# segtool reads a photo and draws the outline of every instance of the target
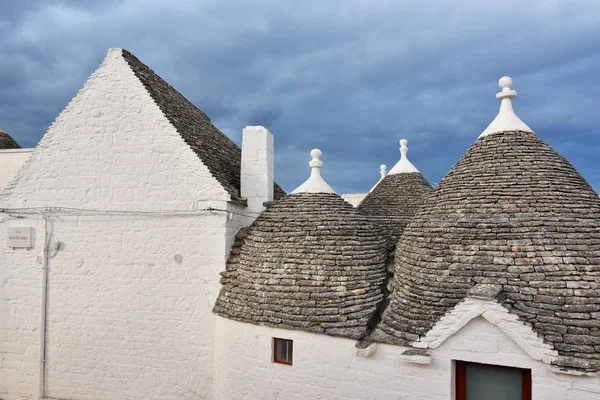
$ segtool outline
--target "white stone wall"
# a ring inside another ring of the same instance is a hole
[[[0,236],[0,399],[11,400],[37,398],[40,340],[41,288],[42,284],[41,265],[37,263],[36,258],[41,255],[40,234],[44,229],[44,224],[38,220],[14,220],[6,221],[6,215],[0,214]],[[35,237],[34,243],[37,248],[30,250],[11,250],[6,247],[7,226],[19,226],[34,227]]]
[[[160,398],[179,399],[185,392],[190,398],[207,399],[212,383],[214,316],[211,311],[218,289],[219,272],[224,268],[224,260],[228,251],[224,239],[228,216],[224,213],[208,213],[202,216],[153,218],[129,216],[103,217],[80,217],[59,215],[51,219],[51,244],[61,242],[61,248],[49,262],[47,332],[47,396],[54,398],[91,399],[143,399],[158,391],[172,394]],[[0,230],[1,256],[0,280],[3,289],[0,295],[0,354],[0,399],[36,398],[38,386],[40,306],[42,274],[36,258],[42,254],[44,231],[42,221],[26,219],[5,222]],[[36,246],[33,250],[5,249],[6,225],[36,226]],[[182,262],[175,261],[175,255],[181,255]]]
[[[532,369],[533,399],[538,400],[556,399],[575,400],[590,400],[600,398],[600,378],[559,374],[552,372],[547,364],[533,359],[498,328],[482,317],[476,317],[432,352],[431,364],[418,364],[401,361],[401,355],[405,347],[377,344],[376,352],[368,358],[355,355],[354,341],[346,339],[295,331],[275,329],[236,322],[218,317],[217,322],[214,399],[325,399],[329,400],[400,399],[448,400],[453,398],[453,360],[460,360]],[[294,339],[294,360],[293,367],[272,362],[272,337]]]
[[[0,193],[7,186],[29,157],[29,156],[33,149],[29,148],[24,149],[14,149],[0,150]]]
[[[10,195],[10,206],[42,207],[53,206],[122,210],[189,210],[194,200],[211,200],[221,202],[229,200],[229,195],[211,175],[207,168],[187,145],[154,102],[121,55],[121,49],[111,49],[102,64],[89,78],[76,96],[56,119],[18,175],[19,179],[8,186],[0,196],[0,208],[5,203],[3,199]]]
[[[232,235],[240,222],[225,212],[201,210],[211,207],[224,210],[230,207],[228,195],[165,118],[117,51],[110,51],[106,59],[51,127],[13,183],[0,196],[0,207],[22,209],[9,214],[26,217],[17,219],[0,212],[0,399],[7,400],[37,398],[39,377],[42,265],[36,261],[43,254],[44,220],[34,211],[51,208],[49,229],[51,246],[60,241],[60,249],[49,260],[47,338],[46,392],[49,397],[69,399],[209,399],[212,385],[215,318],[211,311],[219,288],[219,272],[224,270]],[[14,225],[35,227],[35,244],[32,250],[6,249],[6,227]]]
[[[341,197],[347,202],[356,207],[361,203],[368,193],[353,193],[351,194],[342,194]]]

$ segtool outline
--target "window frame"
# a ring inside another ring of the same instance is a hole
[[[455,360],[455,400],[466,400],[466,365],[469,364],[480,365],[521,370],[522,374],[521,382],[522,384],[522,400],[532,400],[532,390],[531,369],[527,369],[500,365]]]
[[[293,364],[293,341],[294,340],[275,337],[273,337],[273,355],[272,359],[274,363],[282,364],[292,366]],[[290,343],[288,344],[292,346],[291,351],[291,357],[292,361],[291,362],[283,360],[281,360],[277,358],[277,354],[278,344],[279,342],[286,343]]]

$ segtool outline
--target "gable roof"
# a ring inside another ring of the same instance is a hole
[[[243,201],[240,192],[241,150],[236,144],[213,125],[209,117],[195,106],[147,66],[127,50],[122,49],[122,55],[131,68],[135,75],[139,79],[163,113],[187,144],[207,167],[210,172],[230,195],[232,201]],[[279,199],[287,194],[278,185],[274,183],[274,199]]]

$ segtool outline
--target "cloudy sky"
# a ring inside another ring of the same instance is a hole
[[[323,176],[340,193],[366,191],[378,180],[380,163],[392,167],[399,158],[398,140],[409,139],[409,158],[432,184],[436,185],[496,115],[499,104],[495,98],[499,76],[510,75],[520,96],[513,102],[517,114],[544,140],[569,159],[588,181],[600,192],[600,3],[596,0],[536,0],[520,1],[454,0],[391,1],[319,0],[131,0],[63,1],[4,0],[0,1],[0,123],[24,147],[34,147],[49,126],[113,46],[128,49],[212,118],[213,123],[240,145],[244,125],[266,125],[276,136],[276,180],[289,192],[308,176],[309,150],[315,146],[323,150]]]

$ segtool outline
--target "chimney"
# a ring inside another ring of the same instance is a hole
[[[273,201],[274,181],[274,137],[267,129],[261,126],[248,126],[243,129],[242,147],[241,168],[241,196],[247,198],[248,208],[249,212],[258,214],[264,210],[263,202]]]

